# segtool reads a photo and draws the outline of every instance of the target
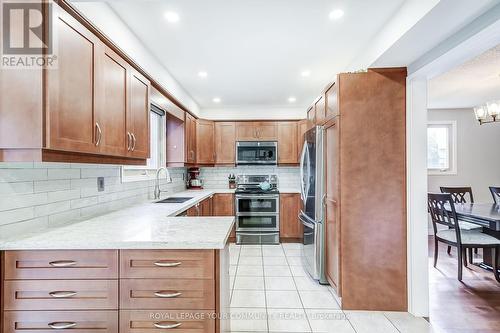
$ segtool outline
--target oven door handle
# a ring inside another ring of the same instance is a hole
[[[274,232],[268,232],[264,233],[260,232],[261,233],[254,233],[241,231],[237,233],[240,235],[255,236],[262,236],[278,234],[279,233],[278,231]]]
[[[272,195],[241,195],[239,194],[235,196],[237,200],[238,199],[278,199],[279,197],[279,195],[278,194]]]

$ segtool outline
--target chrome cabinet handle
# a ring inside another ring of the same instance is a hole
[[[131,144],[132,138],[130,132],[127,132],[127,151],[130,151],[131,149]]]
[[[52,291],[54,292],[49,292],[49,295],[54,298],[69,298],[77,295],[77,292],[73,291]]]
[[[67,329],[72,328],[76,326],[76,323],[74,322],[52,322],[48,324],[49,327],[53,329]]]
[[[155,264],[153,265],[160,267],[176,267],[180,265],[181,265],[182,262],[170,262],[158,261],[153,263]]]
[[[57,261],[49,262],[49,266],[50,265],[54,267],[69,267],[74,266],[78,263],[76,261],[68,260],[61,260]]]
[[[98,122],[95,123],[95,124],[97,132],[97,137],[95,145],[98,146],[99,146],[100,143],[102,138],[102,131],[100,127]]]
[[[178,327],[182,325],[182,323],[169,324],[165,322],[160,322],[156,323],[153,323],[154,326],[159,329],[173,329]]]
[[[180,292],[174,292],[162,291],[158,291],[154,293],[155,296],[161,298],[173,298],[181,296],[183,294]]]
[[[131,133],[131,134],[133,140],[133,144],[131,148],[131,151],[134,151],[136,147],[136,138],[134,134],[135,133]]]

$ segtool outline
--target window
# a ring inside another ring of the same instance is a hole
[[[122,182],[127,182],[154,179],[156,175],[156,171],[158,168],[166,165],[166,121],[165,112],[153,105],[152,106],[150,116],[150,157],[144,166],[122,166]]]
[[[452,121],[441,122],[429,122],[427,129],[427,163],[428,173],[437,175],[448,174],[456,174],[456,122]]]

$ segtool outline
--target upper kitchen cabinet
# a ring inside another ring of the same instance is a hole
[[[150,82],[135,69],[109,45],[101,40],[98,32],[74,17],[56,4],[52,4],[52,11],[54,26],[56,66],[43,69],[2,71],[2,89],[5,84],[4,77],[9,80],[9,96],[2,95],[0,147],[0,161],[38,161],[128,164],[143,164],[149,156],[149,105]],[[4,127],[11,128],[4,132]],[[21,134],[14,133],[14,129]]]
[[[129,65],[118,55],[108,47],[105,47],[101,58],[102,72],[101,70],[102,88],[102,105],[96,109],[95,116],[96,143],[99,153],[122,156],[127,154],[127,149],[130,145],[129,136],[126,135],[128,104],[128,81]]]
[[[46,82],[47,142],[47,149],[87,153],[98,153],[101,133],[98,122],[94,123],[94,117],[99,107],[99,90],[103,88],[99,78],[99,65],[101,49],[104,47],[100,40],[90,31],[70,15],[58,7],[53,5],[54,13],[54,25],[55,35],[58,39],[57,62],[57,68],[46,70]]]
[[[187,112],[185,115],[185,162],[188,164],[192,164],[196,163],[196,118]]]
[[[338,85],[334,82],[327,90],[325,94],[325,99],[326,105],[325,112],[326,110],[325,120],[328,120],[338,115],[339,115],[338,98],[337,99],[338,93]]]
[[[316,122],[316,114],[315,107],[313,104],[307,111],[307,128],[311,128],[315,126]]]
[[[236,135],[237,141],[272,141],[277,140],[277,123],[271,121],[261,122],[237,122],[236,127]]]
[[[315,108],[314,106],[315,112],[315,122],[313,122],[317,125],[322,125],[326,119],[326,106],[325,99],[324,95],[321,95],[317,100],[315,103]]]
[[[130,156],[137,158],[145,159],[149,157],[150,153],[149,151],[150,147],[149,120],[150,104],[149,100],[150,82],[142,75],[134,69],[131,69],[129,77],[129,111],[127,115],[127,137],[130,138],[128,148]]]
[[[304,136],[308,128],[308,123],[307,119],[303,119],[305,120],[300,120],[297,125],[298,134],[297,139],[297,160],[300,164],[300,160],[304,144],[305,138]]]
[[[278,128],[278,164],[298,164],[297,155],[298,157],[297,148],[298,141],[297,136],[297,121],[280,121],[277,126]]]
[[[221,165],[222,164],[235,164],[235,156],[236,124],[233,122],[215,122],[215,138],[214,142],[215,146],[215,164]]]
[[[214,137],[214,122],[208,120],[196,119],[196,164],[204,164],[213,165],[215,162]]]

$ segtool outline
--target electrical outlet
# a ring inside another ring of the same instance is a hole
[[[105,190],[105,184],[104,177],[98,177],[97,180],[97,186],[98,192],[101,192]]]

